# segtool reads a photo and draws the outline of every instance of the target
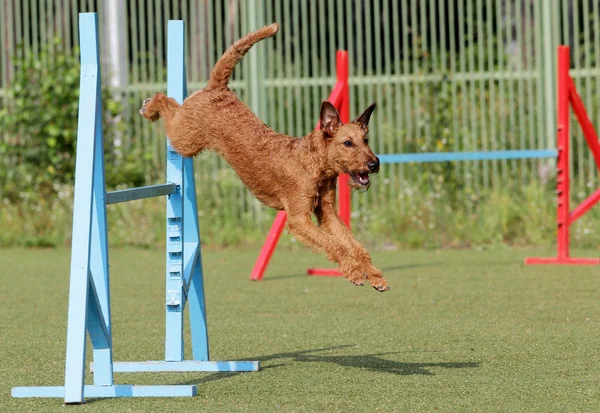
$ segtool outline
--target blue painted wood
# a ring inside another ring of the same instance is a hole
[[[183,246],[184,233],[183,222],[184,215],[182,191],[180,190],[168,197],[167,202],[167,244],[166,303],[165,361],[183,361],[183,312],[185,304],[185,297],[182,280],[184,269]],[[184,21],[168,21],[167,94],[181,104],[185,98],[185,68]],[[167,140],[167,182],[177,184],[179,189],[183,187],[183,158],[172,147]]]
[[[100,73],[96,13],[81,13],[80,21],[81,70],[72,246],[66,362],[64,387],[13,387],[13,397],[64,397],[66,403],[82,403],[84,397],[111,397],[192,396],[196,394],[196,386],[147,386],[113,385],[114,371],[201,371],[212,372],[257,371],[260,363],[253,361],[208,361],[208,348],[200,240],[192,159],[183,159],[169,145],[167,155],[167,184],[125,190],[107,194],[105,188],[100,89]],[[167,339],[165,343],[166,361],[148,362],[113,363],[111,326],[106,204],[158,195],[169,195],[167,203]],[[169,22],[169,95],[182,102],[186,94],[184,59],[184,22]],[[188,295],[190,299],[190,315],[194,361],[183,361],[183,313]],[[94,386],[84,385],[86,353],[86,331],[90,334],[94,355]]]
[[[85,350],[90,262],[93,187],[94,182],[95,140],[97,118],[96,111],[99,94],[99,71],[97,49],[97,21],[95,13],[80,14],[81,75],[78,123],[77,154],[76,158],[71,261],[65,375],[65,402],[70,403],[82,402],[86,354]]]
[[[377,155],[382,164],[393,163],[418,163],[431,162],[454,161],[500,160],[501,159],[529,159],[557,157],[557,151],[553,149],[545,149],[543,150],[517,150],[497,151],[475,152],[456,152],[397,154],[389,154]]]
[[[184,239],[184,274],[183,278],[186,288],[189,288],[188,282],[192,279],[194,270],[197,265],[198,255],[198,242],[186,242]],[[185,221],[184,223],[184,235],[185,233],[185,228],[189,228]],[[187,295],[189,300],[188,290],[185,290]],[[186,200],[184,195],[184,204]]]
[[[189,316],[193,359],[199,361],[206,361],[210,358],[204,288],[201,244],[199,223],[197,212],[197,200],[193,158],[184,158],[184,184],[183,188],[184,194],[184,255],[185,259],[184,268],[184,278],[189,287],[186,291],[188,299]],[[183,94],[187,95],[185,64],[183,70]],[[184,40],[184,35],[176,37]],[[181,49],[185,50],[184,44]]]
[[[198,241],[195,257],[195,259],[190,259],[190,266],[189,277],[191,277],[188,295],[188,304],[190,319],[190,327],[192,343],[192,349],[193,359],[199,361],[204,361],[209,360],[209,351],[208,330],[204,294],[204,288],[202,266],[202,260],[200,243]],[[189,243],[185,243],[185,248],[192,249],[187,247]],[[186,267],[186,274],[189,272]]]
[[[184,255],[185,259],[184,272],[184,278],[189,286],[189,291],[187,292],[192,346],[192,353],[195,361],[209,360],[209,348],[203,277],[201,244],[197,211],[197,201],[193,162],[192,158],[185,158],[184,163],[184,214],[185,218],[184,225]]]
[[[87,318],[88,322],[88,330],[90,335],[90,339],[94,350],[111,349],[111,345],[109,325],[105,320],[104,313],[101,303],[101,299],[97,292],[94,283],[90,275],[90,284],[88,290]],[[104,360],[99,361],[94,358],[94,363],[98,366],[95,373],[105,373],[106,366]],[[112,359],[111,361],[110,379],[112,382]],[[113,383],[105,383],[104,385],[109,385]]]
[[[197,390],[196,385],[146,385],[142,386],[132,385],[119,385],[107,386],[85,385],[83,390],[85,398],[106,398],[129,397],[191,397],[197,395]],[[12,390],[12,397],[19,398],[27,398],[31,397],[46,398],[61,398],[65,397],[65,388],[61,386],[41,386],[37,387],[14,387]],[[81,403],[79,402],[70,402],[73,403]]]
[[[178,190],[177,185],[173,183],[167,183],[163,184],[153,185],[127,189],[110,192],[106,194],[106,204],[112,204],[154,197],[175,194]]]
[[[95,55],[95,60],[98,65],[98,77],[96,87],[96,106],[95,110],[96,124],[94,139],[95,150],[93,188],[92,230],[91,237],[90,268],[92,280],[90,287],[88,305],[88,317],[88,330],[93,346],[93,360],[98,367],[94,375],[94,385],[113,385],[112,354],[112,344],[110,302],[109,265],[107,225],[105,198],[106,194],[103,141],[103,112],[101,94],[101,80],[100,57],[97,21],[94,30],[96,34],[93,44],[86,44],[86,48],[93,50]]]
[[[258,371],[261,364],[257,361],[206,361],[186,360],[179,362],[151,361],[145,362],[118,362],[114,363],[114,371],[117,372],[206,372],[231,372],[242,371],[247,372]]]

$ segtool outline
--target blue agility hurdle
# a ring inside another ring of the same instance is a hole
[[[67,403],[82,403],[86,397],[160,397],[195,396],[196,385],[118,385],[114,383],[114,372],[217,372],[258,371],[259,361],[210,361],[205,306],[200,240],[197,215],[196,195],[192,158],[182,158],[167,142],[167,183],[106,193],[103,150],[102,111],[97,17],[95,13],[81,13],[79,17],[81,57],[81,70],[73,220],[65,375],[64,386],[16,387],[12,389],[12,397],[60,397]],[[165,360],[140,362],[113,362],[109,278],[109,260],[107,238],[106,204],[167,195],[166,226],[166,317]],[[168,95],[182,103],[187,93],[184,59],[184,21],[168,21]],[[193,360],[184,360],[183,324],[185,304],[189,306]],[[89,335],[93,350],[93,385],[84,385],[86,358],[86,331]]]
[[[551,158],[557,156],[558,152],[556,149],[540,149],[538,150],[514,150],[492,151],[466,152],[439,152],[399,154],[387,154],[377,155],[382,164],[413,163],[442,162],[447,161],[469,161],[492,160],[525,159]]]

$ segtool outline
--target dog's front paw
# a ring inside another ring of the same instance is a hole
[[[380,292],[384,292],[390,290],[390,289],[389,285],[386,279],[382,277],[373,280],[369,280],[371,286],[375,289]]]
[[[373,267],[371,271],[367,273],[365,277],[369,282],[371,286],[380,292],[384,292],[390,289],[389,285],[386,279],[382,275],[381,271]]]

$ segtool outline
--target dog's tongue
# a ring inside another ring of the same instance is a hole
[[[369,183],[369,177],[368,173],[364,172],[358,174],[358,179],[359,183],[365,185]]]

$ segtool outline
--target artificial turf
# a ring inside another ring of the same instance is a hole
[[[381,411],[487,411],[521,411],[544,412],[600,411],[600,270],[596,267],[524,267],[523,256],[541,251],[500,250],[496,251],[386,251],[372,254],[375,263],[383,269],[393,289],[380,294],[368,287],[354,287],[342,279],[304,276],[305,267],[325,264],[324,260],[309,251],[277,251],[263,282],[251,282],[247,279],[258,250],[204,251],[205,284],[212,360],[261,360],[261,371],[253,373],[208,373],[116,374],[116,383],[151,384],[198,384],[198,397],[186,398],[89,399],[85,405],[64,407],[61,399],[11,399],[10,387],[32,385],[62,385],[65,350],[69,255],[67,249],[48,250],[1,250],[0,397],[1,411],[190,411],[297,411],[320,412]],[[115,249],[111,251],[111,287],[115,361],[159,360],[163,357],[164,323],[164,250]]]

